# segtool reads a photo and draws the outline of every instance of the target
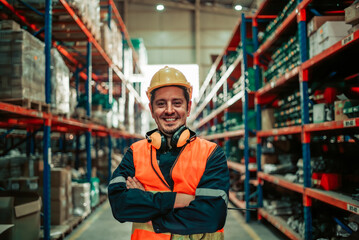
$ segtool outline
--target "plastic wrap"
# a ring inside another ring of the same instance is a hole
[[[25,30],[0,30],[0,95],[2,99],[9,98],[25,98],[38,101],[45,102],[45,65],[44,44]]]
[[[74,183],[73,181],[72,185],[73,203],[73,215],[78,216],[84,216],[88,215],[91,211],[90,189],[91,188],[90,183]]]
[[[69,114],[70,110],[70,95],[69,82],[70,72],[58,50],[53,48],[51,51],[51,63],[52,67],[51,68],[52,72],[51,81],[51,91],[52,89],[51,98],[51,104],[52,108],[56,110],[57,113]]]

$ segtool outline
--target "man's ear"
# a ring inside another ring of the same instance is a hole
[[[188,118],[190,115],[192,105],[192,101],[189,101],[187,108],[188,111],[187,116]]]
[[[149,108],[152,116],[153,118],[153,112],[152,105],[153,104],[149,103]]]

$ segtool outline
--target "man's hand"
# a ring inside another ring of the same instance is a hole
[[[127,189],[139,189],[145,191],[145,189],[141,183],[142,182],[138,181],[135,177],[131,178],[133,177],[128,177],[126,183]]]
[[[174,208],[181,208],[189,206],[190,202],[194,200],[195,198],[195,196],[187,194],[182,193],[178,193],[177,192],[175,201],[174,206]]]

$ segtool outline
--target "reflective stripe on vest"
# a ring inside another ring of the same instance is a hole
[[[196,189],[199,183],[205,170],[207,160],[215,150],[216,144],[196,137],[195,140],[185,145],[182,149],[171,169],[170,176],[174,182],[173,191],[199,196],[213,196],[216,194],[224,199],[226,203],[228,201],[226,193],[220,190],[218,191],[210,189]],[[133,144],[131,147],[133,151],[133,158],[135,169],[135,176],[142,184],[146,191],[150,191],[155,192],[159,191],[163,192],[171,190],[168,184],[162,174],[157,161],[156,154],[156,149],[151,146],[147,140],[142,140]],[[157,239],[164,240],[185,240],[189,239],[220,240],[224,239],[223,229],[213,233],[187,235],[183,235],[164,233],[155,233],[151,223],[133,223],[133,230],[131,240]]]

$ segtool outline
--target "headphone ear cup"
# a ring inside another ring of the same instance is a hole
[[[171,141],[171,146],[174,147],[181,147],[186,144],[186,142],[189,138],[190,137],[190,133],[186,126],[182,126],[178,131],[173,134]]]
[[[154,148],[159,149],[161,148],[162,142],[162,137],[160,133],[159,132],[156,132],[152,133],[149,137],[151,140],[151,144]]]
[[[190,131],[187,129],[185,129],[181,134],[178,140],[176,145],[178,146],[176,147],[181,147],[185,145],[187,141],[190,137]]]

